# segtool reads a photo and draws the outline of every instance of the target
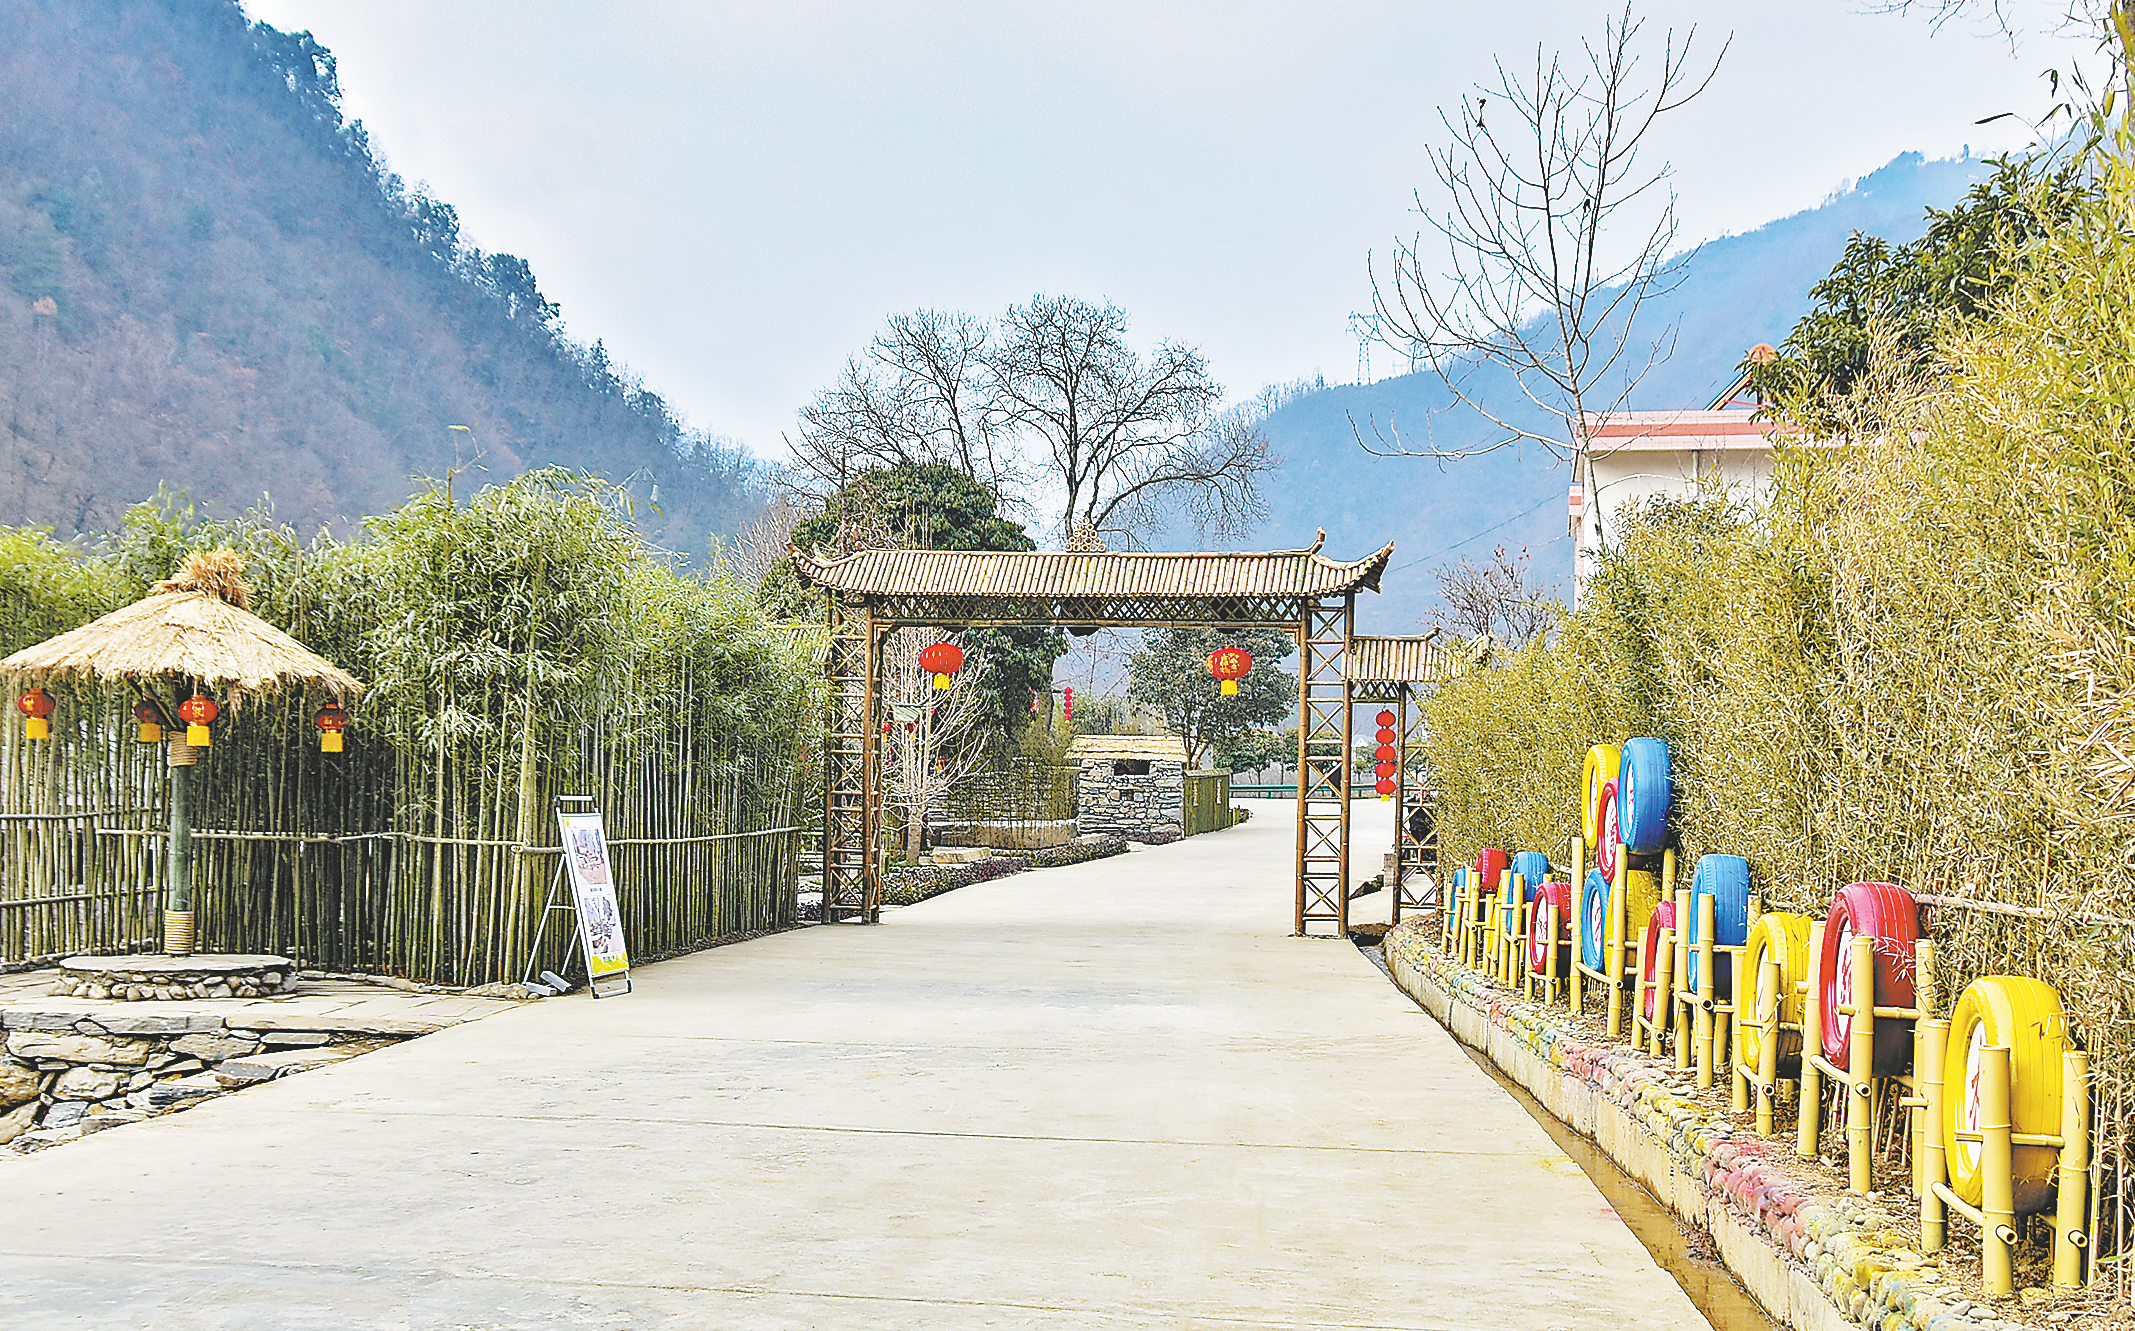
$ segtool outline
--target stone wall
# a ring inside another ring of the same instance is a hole
[[[341,1060],[402,1038],[373,1032],[328,1032],[228,1027],[220,1016],[198,1012],[136,1009],[104,1008],[93,1018],[76,1013],[7,1011],[0,1049],[0,1141],[18,1150],[32,1149],[185,1107],[212,1095]]]
[[[1113,759],[1085,759],[1079,766],[1076,830],[1079,835],[1121,835],[1133,840],[1170,839],[1183,835],[1185,763],[1174,760],[1149,760],[1149,775],[1117,774]]]

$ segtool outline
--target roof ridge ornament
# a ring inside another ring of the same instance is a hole
[[[1322,527],[1317,529],[1316,539],[1305,553],[1310,554],[1317,554],[1324,544],[1326,537],[1326,530]]]
[[[1066,553],[1087,554],[1110,553],[1107,545],[1090,517],[1086,514],[1077,523],[1065,546]]]

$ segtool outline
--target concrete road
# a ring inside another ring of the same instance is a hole
[[[1291,939],[1291,825],[1278,816],[1164,848],[965,889],[888,915],[880,928],[814,928],[646,968],[628,998],[551,1000],[0,1165],[1,1328],[853,1328],[1689,1328],[1706,1324],[1549,1138],[1346,942]]]

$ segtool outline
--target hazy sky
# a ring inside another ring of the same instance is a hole
[[[471,242],[527,257],[576,338],[600,338],[690,421],[775,455],[794,413],[893,312],[929,306],[991,314],[1038,291],[1110,299],[1131,312],[1138,341],[1176,338],[1202,347],[1234,397],[1301,375],[1356,376],[1347,315],[1370,304],[1365,258],[1415,227],[1412,192],[1427,183],[1424,148],[1444,137],[1435,112],[1488,72],[1493,58],[1531,64],[1537,43],[1574,47],[1611,9],[1597,3],[1152,0],[718,3],[714,0],[246,0],[252,15],[288,30],[309,29],[338,55],[348,115],[365,121],[392,168],[458,207]],[[1974,123],[2000,111],[2037,115],[2048,102],[2042,74],[2090,49],[2045,27],[2020,41],[1837,0],[1642,5],[1651,35],[1695,23],[1707,49],[1734,38],[1715,84],[1665,130],[1687,240],[1745,229],[1805,207],[1900,152],[1994,151],[2028,141],[2023,122]],[[2056,4],[2003,4],[2046,21]]]

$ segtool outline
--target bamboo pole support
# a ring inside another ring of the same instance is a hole
[[[2070,1048],[2062,1053],[2061,1147],[2057,1164],[2055,1217],[2053,1224],[2052,1286],[2061,1289],[2077,1289],[2085,1283],[2084,1259],[2090,1236],[2085,1232],[2090,1164],[2089,1093],[2090,1074],[2087,1052]]]
[[[1689,929],[1693,904],[1690,891],[1686,888],[1673,891],[1672,898],[1675,904],[1675,925],[1671,932],[1674,944],[1667,1005],[1662,1016],[1664,1026],[1673,1025],[1675,1032],[1675,1066],[1678,1071],[1689,1070],[1692,1060],[1692,1042],[1685,1033],[1692,1023],[1680,1019],[1680,1008],[1687,1008],[1691,995],[1689,983],[1691,951],[1689,941]]]
[[[1759,1065],[1756,1071],[1756,1124],[1759,1135],[1770,1136],[1773,1131],[1773,1096],[1776,1089],[1778,1062],[1778,1038],[1781,1028],[1782,996],[1778,991],[1783,975],[1777,959],[1766,957],[1762,967],[1765,978],[1759,991],[1770,996],[1771,1007],[1769,1013],[1760,1006],[1757,1017],[1763,1036],[1759,1050]]]
[[[1714,1059],[1715,1027],[1714,1001],[1716,992],[1715,897],[1710,893],[1695,894],[1693,906],[1698,915],[1698,930],[1693,1043],[1697,1070],[1697,1084],[1700,1089],[1710,1089],[1715,1083],[1715,1063]]]
[[[1982,1049],[1980,1105],[1982,1206],[1982,1284],[1989,1293],[2006,1294],[2014,1290],[2014,1202],[2012,1125],[2010,1108],[2011,1052],[2007,1046],[1993,1046]]]
[[[1919,1111],[1924,1127],[1919,1139],[1916,1168],[1921,1208],[1921,1233],[1923,1252],[1940,1252],[1947,1243],[1947,1221],[1944,1201],[1938,1188],[1947,1182],[1946,1143],[1943,1136],[1945,1086],[1942,1073],[1950,1026],[1947,1019],[1923,1018],[1916,1028],[1915,1052],[1916,1074],[1922,1104]],[[1923,1012],[1929,1009],[1923,1000]]]
[[[1670,1004],[1665,1000],[1674,993],[1673,965],[1675,956],[1674,935],[1677,931],[1664,927],[1654,945],[1656,972],[1650,996],[1653,1014],[1648,1026],[1651,1043],[1651,1055],[1657,1059],[1661,1056],[1669,1026]],[[1645,952],[1642,930],[1642,940],[1639,952],[1642,959]],[[1641,1011],[1645,1010],[1645,1000],[1641,1001]]]
[[[1625,891],[1628,858],[1619,842],[1615,873],[1609,897],[1605,930],[1604,963],[1608,992],[1608,1034],[1611,1040],[1622,1039],[1624,1031],[1624,998],[1623,973],[1627,907]]]
[[[1850,968],[1853,1000],[1849,1044],[1847,1132],[1850,1187],[1864,1194],[1872,1188],[1875,997],[1874,941],[1869,936],[1855,935],[1845,962]]]
[[[1588,963],[1584,955],[1584,861],[1586,848],[1582,834],[1575,832],[1572,837],[1572,873],[1568,906],[1572,920],[1572,964],[1568,981],[1568,1007],[1573,1016],[1581,1015],[1583,1009],[1584,987],[1583,966]]]
[[[1632,978],[1628,1041],[1635,1049],[1646,1050],[1651,1043],[1650,1030],[1651,1024],[1645,1014],[1649,983],[1641,965],[1640,972]],[[1642,926],[1637,930],[1636,944],[1639,953],[1642,958],[1647,949],[1650,926]]]
[[[1554,1008],[1558,1000],[1558,978],[1560,949],[1563,945],[1559,938],[1563,920],[1558,905],[1553,899],[1544,903],[1545,971],[1544,990],[1545,1002]]]
[[[1825,922],[1811,923],[1807,956],[1811,959],[1811,974],[1805,979],[1803,1035],[1800,1087],[1797,1108],[1797,1154],[1805,1159],[1819,1156],[1822,1083],[1821,1074],[1816,1065],[1822,1054],[1821,984],[1815,970],[1820,964]]]
[[[1915,943],[1915,1004],[1918,1015],[1915,1025],[1912,1083],[1914,1094],[1905,1101],[1910,1111],[1910,1136],[1914,1195],[1925,1203],[1928,1192],[1925,1175],[1926,1139],[1928,1131],[1928,1116],[1926,1112],[1925,1082],[1929,1073],[1922,1044],[1922,1034],[1927,1022],[1933,1018],[1939,1006],[1939,993],[1935,978],[1935,950],[1932,940],[1921,938]],[[1939,1080],[1941,1074],[1938,1061],[1932,1075]]]

